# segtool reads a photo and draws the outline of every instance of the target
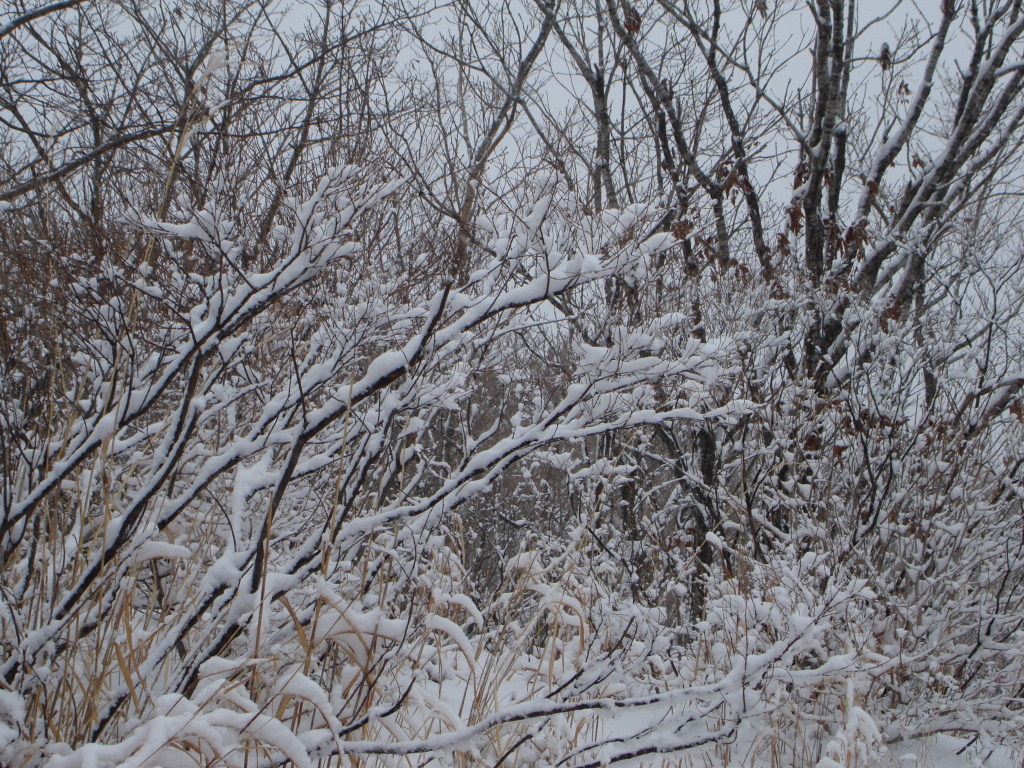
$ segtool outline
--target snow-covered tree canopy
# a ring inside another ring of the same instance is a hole
[[[954,743],[960,763],[1013,760],[1024,735],[1024,260],[1024,0],[942,0],[929,6],[833,0],[339,2],[72,0],[35,6],[11,0],[0,6],[0,622],[0,764],[24,768],[355,766],[725,765],[870,766]]]

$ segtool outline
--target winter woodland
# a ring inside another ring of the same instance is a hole
[[[780,766],[825,768],[938,764],[935,744],[955,745],[944,765],[1021,765],[1024,701],[1024,0],[449,0],[222,0],[4,0],[0,29],[0,764],[14,768],[449,768]]]

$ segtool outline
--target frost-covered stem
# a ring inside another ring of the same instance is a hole
[[[627,48],[643,81],[643,89],[653,97],[651,107],[658,113],[666,116],[673,144],[687,170],[711,199],[715,218],[716,237],[714,245],[716,259],[723,268],[729,263],[730,255],[729,231],[724,216],[724,194],[720,185],[704,172],[686,138],[682,120],[667,83],[658,77],[641,49],[634,33],[626,29],[620,17],[616,0],[605,0],[612,26]]]
[[[458,235],[451,277],[460,285],[466,282],[470,273],[469,252],[473,239],[473,216],[489,159],[513,126],[516,115],[516,109],[521,99],[530,74],[554,26],[554,5],[549,3],[541,3],[544,16],[535,41],[519,65],[514,80],[506,87],[503,103],[494,116],[474,152],[463,191],[462,202],[457,214]]]

